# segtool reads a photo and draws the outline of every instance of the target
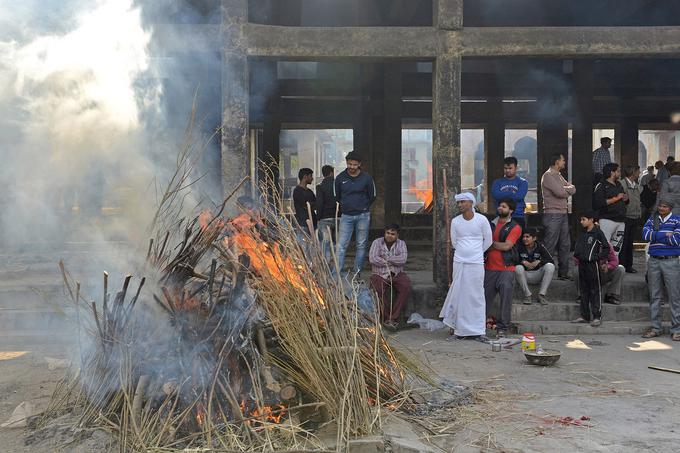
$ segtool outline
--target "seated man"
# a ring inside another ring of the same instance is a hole
[[[532,304],[532,295],[530,290],[528,284],[536,284],[540,283],[540,288],[537,297],[538,302],[542,305],[547,305],[546,295],[554,273],[555,269],[553,258],[544,246],[536,240],[538,235],[536,228],[527,228],[522,237],[522,242],[517,245],[517,249],[519,256],[520,264],[515,267],[515,273],[516,279],[524,293],[524,304]]]
[[[384,326],[390,330],[397,331],[399,316],[412,290],[410,278],[402,271],[407,259],[407,248],[405,242],[399,239],[399,225],[392,224],[385,227],[384,236],[373,241],[369,253],[369,258],[372,268],[372,274],[370,280],[371,285],[377,294],[381,316]]]

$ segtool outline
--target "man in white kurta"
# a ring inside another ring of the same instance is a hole
[[[486,332],[486,303],[484,293],[484,253],[492,244],[492,232],[488,219],[484,216],[474,211],[475,198],[471,193],[461,193],[455,197],[460,214],[451,221],[450,235],[454,253],[452,274],[452,283],[449,289],[444,305],[439,316],[443,318],[443,322],[452,329],[456,337],[477,337],[484,336]]]

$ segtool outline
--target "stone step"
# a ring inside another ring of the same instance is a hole
[[[624,302],[645,302],[649,300],[648,292],[648,288],[643,276],[636,274],[626,274],[623,281],[621,292],[621,300]],[[578,297],[576,282],[559,280],[555,278],[549,287],[547,295],[548,299],[553,300],[574,301]],[[515,284],[515,299],[520,300],[524,296],[520,289],[519,285]],[[538,285],[530,285],[530,289],[534,295],[538,292]]]
[[[513,304],[512,311],[512,320],[519,320],[550,321],[569,321],[580,317],[580,310],[579,305],[571,301],[550,301],[549,305],[543,306],[535,303],[531,305],[525,305],[518,301]],[[625,302],[620,305],[602,304],[603,317],[608,320],[615,321],[624,321],[641,322],[650,320],[650,313],[649,304],[645,302]],[[664,321],[670,321],[670,307],[665,305],[662,309],[662,317]]]
[[[635,322],[607,321],[606,316],[600,327],[593,327],[588,324],[576,324],[566,321],[515,321],[519,334],[530,332],[539,335],[640,335],[646,331],[650,326],[649,322]],[[664,326],[664,330],[667,330],[667,326]]]

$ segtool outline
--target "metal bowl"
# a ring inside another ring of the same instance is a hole
[[[525,356],[528,362],[533,365],[544,366],[551,366],[555,364],[561,357],[561,353],[559,350],[549,349],[545,349],[540,353],[533,351],[524,351]]]

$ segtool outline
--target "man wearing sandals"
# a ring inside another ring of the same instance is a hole
[[[672,213],[674,206],[672,200],[662,199],[658,202],[657,211],[647,221],[643,229],[643,237],[645,241],[649,241],[649,259],[647,263],[647,276],[650,298],[651,328],[642,336],[647,339],[662,335],[661,312],[661,300],[664,286],[666,287],[671,313],[672,324],[670,329],[672,340],[680,342],[680,216]]]
[[[474,211],[475,198],[472,194],[465,192],[454,196],[460,214],[452,219],[450,231],[451,243],[454,250],[452,269],[452,283],[449,289],[444,305],[439,315],[445,325],[451,328],[451,333],[448,339],[466,338],[479,340],[484,342],[489,340],[485,337],[486,329],[486,307],[484,291],[484,253],[493,243],[492,231],[488,219],[483,215]]]
[[[396,331],[398,327],[399,316],[412,290],[411,280],[403,270],[408,255],[405,241],[398,239],[400,225],[392,224],[385,227],[384,236],[373,241],[369,251],[369,259],[372,269],[370,280],[371,285],[377,296],[383,325],[389,330]]]

